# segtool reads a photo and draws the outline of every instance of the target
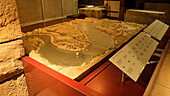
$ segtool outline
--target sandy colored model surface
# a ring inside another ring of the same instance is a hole
[[[24,44],[27,54],[32,58],[65,75],[73,79],[74,79],[91,67],[97,63],[109,54],[119,47],[146,26],[134,23],[133,23],[117,21],[118,20],[101,19],[87,18],[85,19],[79,19],[73,20],[69,22],[66,22],[42,28],[36,29],[31,32],[24,33],[23,36]],[[49,36],[51,44],[58,48],[56,51],[63,51],[55,54],[59,54],[57,58],[55,58],[56,60],[62,56],[62,53],[68,55],[64,55],[62,59],[67,62],[60,61],[58,60],[57,64],[49,60],[55,56],[55,55],[48,59],[40,52],[46,41],[43,40],[41,36]],[[77,65],[71,64],[76,62],[76,59],[79,63]],[[90,58],[87,57],[89,56]]]

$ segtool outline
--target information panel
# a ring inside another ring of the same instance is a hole
[[[137,81],[137,80],[144,68],[148,61],[152,55],[158,44],[158,42],[153,39],[149,36],[147,35],[143,32],[142,32],[138,35],[131,41],[120,50],[114,55],[109,59],[109,60],[121,70],[135,81]]]
[[[155,20],[154,22],[150,24],[147,28],[144,29],[144,32],[146,32],[152,36],[159,40],[161,40],[164,35],[166,32],[169,26],[169,25],[166,24],[158,20]]]

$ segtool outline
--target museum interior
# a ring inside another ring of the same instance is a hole
[[[0,96],[88,96],[166,96],[170,96],[170,69],[170,27],[170,0],[0,0]]]

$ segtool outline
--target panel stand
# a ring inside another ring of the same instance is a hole
[[[157,51],[153,53],[155,54],[152,55],[159,57],[161,57],[163,52],[165,51],[162,49],[157,48],[155,51]]]
[[[128,76],[123,72],[122,71],[122,75],[121,82],[124,83],[126,81]]]

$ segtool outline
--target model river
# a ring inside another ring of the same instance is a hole
[[[90,23],[79,23],[78,26],[80,27],[78,27],[80,31],[85,32],[89,36],[91,45],[85,50],[84,51],[76,52],[67,51],[62,49],[60,49],[53,45],[50,40],[50,36],[37,36],[40,38],[44,41],[44,45],[42,45],[42,46],[38,52],[42,57],[47,59],[51,64],[55,64],[65,66],[78,66],[85,62],[88,62],[96,56],[97,56],[104,53],[107,50],[114,47],[114,42],[112,38],[106,33],[100,31],[95,28],[94,23],[93,25]]]

